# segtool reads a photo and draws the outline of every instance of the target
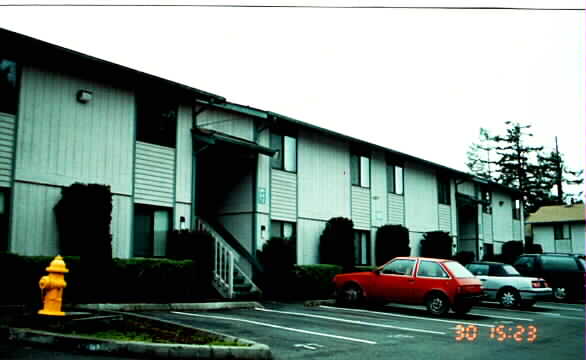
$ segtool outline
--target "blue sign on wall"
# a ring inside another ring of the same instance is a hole
[[[259,187],[258,190],[258,204],[266,204],[266,189],[263,187]]]

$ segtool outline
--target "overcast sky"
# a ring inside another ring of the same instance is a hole
[[[0,27],[4,28],[224,96],[230,101],[272,111],[464,171],[468,146],[477,139],[480,126],[496,132],[504,130],[504,121],[516,121],[533,126],[534,142],[548,147],[554,145],[554,136],[558,136],[560,148],[572,168],[585,168],[585,110],[585,11],[382,9],[164,7],[0,7]],[[489,1],[349,1],[313,1],[304,3],[327,5],[459,5],[584,8],[584,1]],[[301,1],[206,1],[207,4],[305,4]]]

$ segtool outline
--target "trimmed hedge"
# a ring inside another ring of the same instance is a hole
[[[446,259],[450,259],[452,256],[452,239],[449,234],[449,233],[441,231],[432,231],[424,233],[423,238],[424,238],[421,242],[421,256],[425,257]]]
[[[354,252],[355,252],[353,224],[352,220],[342,217],[336,217],[328,220],[324,229],[320,237],[319,247],[320,263],[325,264],[333,264],[342,266],[345,270],[349,270],[355,265]]]
[[[407,228],[401,225],[384,225],[378,229],[376,234],[375,249],[376,264],[381,265],[394,258],[400,256],[409,256],[411,250],[409,246],[409,232]]]
[[[95,269],[96,278],[100,278],[100,282],[92,282],[84,278],[80,258],[65,256],[64,260],[69,271],[64,277],[67,284],[63,296],[65,304],[86,303],[108,303],[149,302],[154,303],[199,301],[213,296],[209,286],[197,272],[195,262],[190,260],[180,261],[164,259],[144,259],[140,258],[126,259],[113,259],[111,270]],[[41,294],[38,284],[41,277],[48,274],[45,270],[54,257],[40,256],[34,256],[30,257],[4,253],[0,253],[0,272],[12,275],[5,277],[4,284],[8,290],[0,298],[0,304],[23,304],[41,307],[42,303]],[[90,298],[85,294],[95,294]]]
[[[293,270],[294,278],[294,286],[295,292],[291,298],[298,299],[308,300],[311,299],[324,299],[331,298],[334,292],[335,288],[333,281],[334,276],[343,272],[342,267],[338,265],[319,264],[315,265],[296,265]]]

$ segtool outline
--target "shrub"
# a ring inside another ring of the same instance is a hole
[[[290,296],[290,284],[292,280],[294,266],[296,262],[296,257],[295,240],[277,237],[273,237],[264,243],[262,250],[258,251],[258,257],[264,269],[263,273],[260,277],[263,291],[267,296],[281,298]]]
[[[112,252],[110,228],[112,207],[112,195],[109,186],[96,184],[87,184],[75,183],[70,186],[63,188],[61,192],[62,196],[54,208],[57,224],[60,250],[63,255],[76,255],[106,264],[112,259]]]
[[[511,264],[515,261],[517,257],[523,253],[523,241],[508,241],[503,244],[501,252],[501,259],[504,263]]]
[[[381,265],[393,258],[400,256],[410,256],[409,237],[409,233],[407,228],[400,225],[384,225],[377,230],[375,242],[375,259],[377,265]]]
[[[421,256],[426,257],[432,257],[437,258],[448,259],[452,257],[452,239],[449,234],[449,233],[441,231],[433,231],[431,232],[426,232],[423,236],[424,238],[421,242]]]
[[[214,240],[212,235],[208,232],[204,230],[173,230],[169,236],[167,244],[167,258],[177,260],[195,260],[198,272],[204,281],[211,281],[214,253]]]
[[[468,251],[460,251],[454,256],[454,260],[458,261],[460,264],[465,265],[472,263],[475,259],[475,255],[474,252]]]
[[[354,262],[354,251],[353,224],[352,220],[341,217],[338,217],[329,219],[320,237],[319,250],[321,264],[329,264],[340,265],[345,271],[352,269]]]
[[[543,250],[541,245],[539,244],[526,244],[524,250],[525,253],[539,254],[543,253]]]
[[[208,282],[202,281],[192,260],[180,261],[164,259],[114,259],[109,276],[102,277],[102,281],[92,283],[84,275],[81,269],[80,257],[63,257],[69,272],[64,275],[67,286],[64,290],[63,298],[64,304],[103,302],[107,303],[130,302],[181,302],[196,301],[208,298],[212,293]],[[0,299],[0,304],[24,304],[38,308],[42,307],[40,291],[38,284],[41,277],[48,274],[45,270],[54,257],[42,256],[28,257],[5,253],[0,253],[0,271],[5,274],[13,274],[6,278],[5,285],[11,291],[5,291]],[[87,296],[88,285],[94,288],[92,297]],[[101,269],[94,269],[97,274],[101,274]]]
[[[335,288],[334,284],[332,280],[335,275],[342,273],[342,267],[338,265],[319,264],[317,265],[296,265],[294,268],[294,285],[295,293],[293,294],[293,298],[306,300],[309,299],[318,299],[331,298],[334,292]]]

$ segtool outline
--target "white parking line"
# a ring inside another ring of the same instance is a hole
[[[361,339],[348,337],[330,334],[323,333],[300,329],[293,328],[277,325],[255,321],[244,319],[220,316],[216,316],[196,314],[179,312],[171,312],[171,313],[185,316],[206,318],[223,320],[236,321],[243,322],[256,325],[269,327],[284,330],[295,332],[332,338],[368,344],[378,344],[374,341],[372,341]]]
[[[535,320],[533,319],[525,318],[511,317],[507,316],[503,316],[496,314],[475,313],[474,313],[469,313],[469,315],[471,315],[487,317],[502,319],[510,320],[523,321],[527,321],[532,322]]]
[[[540,315],[556,318],[572,320],[584,321],[586,319],[583,317],[579,317],[567,316],[555,313],[540,313]]]
[[[545,305],[537,304],[536,307],[541,308],[543,308],[555,310],[564,310],[580,312],[584,312],[585,310],[585,308],[578,308],[560,307]]]
[[[327,320],[342,322],[360,325],[377,327],[394,329],[431,334],[446,335],[446,333],[444,332],[420,329],[409,328],[383,324],[365,322],[363,321],[353,320],[337,318],[319,315],[304,313],[273,310],[268,309],[264,308],[255,308],[255,310],[259,311],[277,313],[291,315],[309,317]]]
[[[462,324],[473,325],[481,327],[486,327],[490,328],[494,326],[491,325],[461,321],[442,319],[431,318],[423,317],[408,315],[397,314],[384,312],[370,311],[372,310],[356,309],[342,308],[326,306],[327,305],[321,305],[320,307],[328,309],[340,310],[344,311],[355,312],[370,313],[380,315],[403,318],[416,319],[426,320],[440,322],[458,324]]]

